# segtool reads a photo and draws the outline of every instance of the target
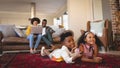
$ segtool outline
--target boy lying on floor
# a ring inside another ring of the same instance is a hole
[[[76,46],[75,48],[75,43],[73,37],[73,32],[71,31],[66,31],[64,32],[60,35],[60,40],[62,44],[62,47],[60,49],[56,49],[51,52],[50,53],[50,49],[45,49],[45,47],[42,47],[41,50],[41,56],[45,56],[45,55],[49,56],[49,57],[51,60],[59,62],[64,61],[67,63],[74,63],[75,59],[80,58],[82,56],[79,51],[78,53],[77,50],[75,50]],[[73,51],[76,51],[76,52],[73,53]]]

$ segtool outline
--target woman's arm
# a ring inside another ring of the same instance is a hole
[[[26,35],[28,36],[30,34],[31,30],[31,26],[28,26],[26,30]]]

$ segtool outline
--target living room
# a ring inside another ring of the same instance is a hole
[[[77,40],[81,34],[81,30],[87,30],[87,22],[89,21],[100,20],[104,20],[108,19],[111,23],[112,24],[108,27],[111,28],[112,33],[108,33],[111,38],[111,41],[108,41],[111,43],[107,43],[110,45],[107,45],[107,49],[106,51],[103,47],[103,51],[104,53],[115,54],[119,55],[120,45],[119,41],[120,35],[119,30],[120,32],[120,28],[115,28],[116,26],[116,21],[118,21],[113,18],[116,15],[112,13],[118,10],[116,6],[115,10],[113,10],[115,5],[113,3],[119,2],[119,0],[113,0],[113,2],[110,0],[51,0],[53,1],[49,0],[12,0],[4,1],[6,0],[1,0],[0,3],[0,24],[11,24],[16,26],[20,28],[23,28],[30,24],[30,18],[35,17],[37,17],[41,19],[47,19],[48,21],[48,25],[52,26],[55,25],[64,27],[65,29],[69,29],[73,31],[74,33],[74,38],[76,43],[77,41]],[[67,23],[65,25],[65,22],[63,20],[63,15],[67,15],[66,14],[68,15],[67,19]],[[118,24],[117,27],[120,27],[120,25],[117,23]],[[111,7],[112,5],[113,7]]]
[[[12,0],[14,1],[1,1],[0,19],[0,23],[3,24],[14,24],[19,27],[20,26],[25,26],[30,25],[29,20],[31,17],[35,16],[40,18],[41,20],[45,18],[46,19],[48,20],[48,25],[61,25],[65,27],[67,28],[65,29],[70,29],[74,31],[75,35],[75,39],[77,42],[77,39],[81,34],[80,30],[87,30],[87,21],[99,20],[103,20],[108,19],[109,21],[114,23],[114,20],[112,20],[114,15],[111,14],[112,11],[109,4],[110,3],[109,0],[101,1],[102,0],[95,1],[97,0],[83,1],[78,2],[76,1],[69,1],[65,0],[61,1],[61,5],[58,5],[59,8],[53,6],[55,5],[53,4],[55,1],[52,3],[51,4],[53,5],[48,6],[50,5],[45,6],[45,4],[49,4],[49,1],[48,3],[40,1],[40,6],[38,6],[39,5],[39,1],[36,0],[37,3],[35,4],[31,4],[35,2],[33,1],[32,2],[28,1],[16,1]],[[63,23],[63,19],[62,15],[63,16],[66,11],[68,15],[67,25]],[[115,37],[115,30],[116,32],[114,25],[111,24],[112,27],[108,27],[112,29],[113,33],[113,40]],[[57,21],[57,19],[60,19],[62,20],[60,23],[60,20]],[[43,5],[43,9],[40,7],[42,5]],[[59,23],[60,24],[55,24],[55,23]],[[84,6],[85,8],[81,7]],[[79,6],[79,8],[76,7]],[[53,9],[54,11],[51,10]],[[79,28],[79,33],[78,31]],[[57,4],[56,2],[55,4]],[[79,16],[78,14],[79,12]],[[16,6],[17,5],[19,6]],[[74,8],[75,7],[77,8]]]

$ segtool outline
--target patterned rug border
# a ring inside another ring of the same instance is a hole
[[[12,55],[12,56],[9,61],[4,64],[3,64],[1,68],[8,68],[9,65],[14,59],[18,54],[30,54],[29,52],[21,52],[17,53],[7,53],[2,56],[9,54]],[[120,57],[120,55],[105,54],[101,53],[100,54],[99,56],[109,56],[110,57],[115,56]],[[103,63],[101,64],[97,64],[96,67],[97,68],[102,68],[104,64]],[[110,68],[120,68],[120,65],[116,65],[118,66],[110,66]],[[34,55],[35,54],[33,54],[33,55]],[[83,63],[84,63],[84,62],[83,61]],[[107,68],[107,65],[106,66]],[[97,67],[97,66],[98,66],[99,67]],[[100,67],[100,66],[101,66],[102,67]],[[31,54],[31,55],[32,55],[32,54]]]
[[[13,55],[11,56],[13,57],[9,57],[9,61],[8,59],[7,62],[3,64],[1,64],[1,68],[7,68],[8,65],[11,61],[12,63],[12,60],[16,57],[17,53],[6,53],[2,55],[0,59],[1,61],[2,59],[4,56],[4,55],[9,54]]]

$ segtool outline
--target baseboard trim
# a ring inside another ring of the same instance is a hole
[[[3,51],[3,54],[8,53],[16,53],[25,52],[29,52],[29,50],[17,50],[13,51]],[[39,51],[41,50],[36,50]]]

